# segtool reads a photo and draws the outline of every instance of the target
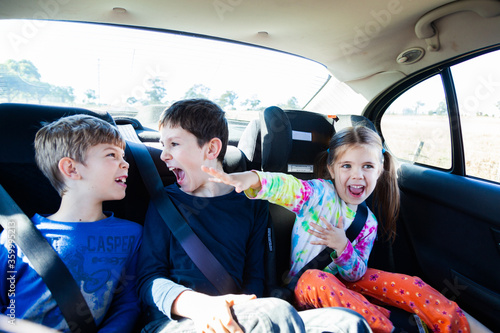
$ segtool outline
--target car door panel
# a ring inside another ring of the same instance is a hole
[[[489,326],[500,328],[500,289],[497,284],[500,279],[500,253],[499,248],[500,232],[500,185],[490,182],[451,174],[446,172],[407,163],[400,166],[399,181],[402,194],[401,223],[407,232],[407,236],[415,252],[418,264],[425,275],[424,280],[429,283],[450,299],[455,301],[467,311],[480,318]]]

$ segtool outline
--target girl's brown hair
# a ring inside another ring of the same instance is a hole
[[[381,174],[378,179],[373,195],[372,205],[371,209],[383,222],[381,225],[382,229],[382,233],[389,241],[394,241],[396,234],[396,222],[399,214],[400,206],[400,194],[397,179],[396,167],[392,155],[384,149],[380,136],[374,131],[364,126],[358,126],[341,129],[335,134],[330,141],[328,151],[321,153],[316,163],[317,177],[325,179],[332,179],[328,170],[328,165],[333,165],[338,158],[347,150],[355,146],[365,145],[375,147],[380,150],[383,169]]]

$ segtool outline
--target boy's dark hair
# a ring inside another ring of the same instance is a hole
[[[222,164],[226,152],[228,141],[228,126],[224,111],[216,104],[206,99],[186,99],[174,103],[167,109],[163,111],[160,117],[159,124],[160,129],[165,126],[179,126],[183,129],[193,134],[197,138],[198,144],[201,147],[214,138],[219,138],[222,143],[221,151],[217,158]]]

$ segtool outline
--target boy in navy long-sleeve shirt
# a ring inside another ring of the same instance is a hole
[[[224,113],[216,104],[203,99],[177,101],[160,116],[160,142],[163,146],[161,158],[176,177],[176,183],[165,188],[173,202],[186,218],[192,229],[233,278],[238,288],[237,294],[220,295],[215,288],[194,264],[159,215],[154,204],[150,205],[146,218],[143,241],[139,257],[139,275],[138,288],[141,300],[147,305],[149,317],[143,332],[228,332],[232,333],[247,332],[306,332],[330,332],[345,331],[370,332],[369,328],[359,315],[344,309],[320,309],[298,312],[287,302],[274,298],[262,298],[264,286],[264,265],[265,233],[268,216],[267,202],[248,200],[244,194],[235,192],[232,186],[210,181],[209,175],[202,170],[202,166],[221,170],[228,140],[228,128]]]

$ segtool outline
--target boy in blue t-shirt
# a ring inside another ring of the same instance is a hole
[[[61,196],[61,203],[58,211],[50,215],[35,214],[31,220],[60,256],[79,286],[100,332],[131,332],[140,313],[139,302],[136,294],[135,285],[137,256],[142,237],[142,225],[115,217],[112,212],[103,212],[102,205],[103,201],[124,199],[129,165],[124,159],[125,142],[116,127],[98,118],[86,115],[75,115],[62,118],[41,128],[35,138],[35,157],[38,166]],[[0,267],[7,267],[10,262],[9,251],[15,251],[16,255],[14,272],[15,282],[15,293],[9,293],[11,283],[4,268],[0,272],[0,313],[7,314],[11,298],[15,298],[15,318],[27,320],[65,332],[70,330],[66,321],[51,293],[41,278],[31,266],[23,251],[8,239],[7,231],[0,234]]]

